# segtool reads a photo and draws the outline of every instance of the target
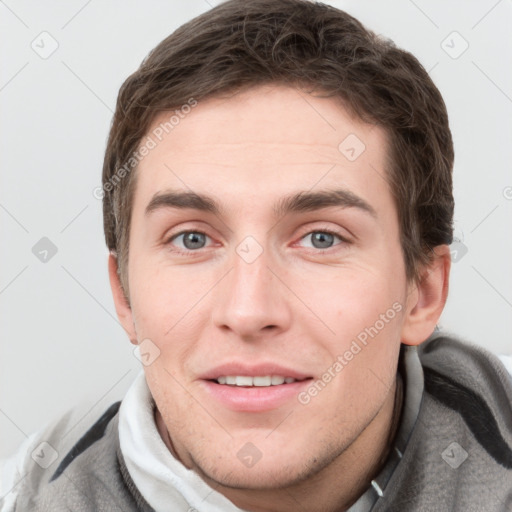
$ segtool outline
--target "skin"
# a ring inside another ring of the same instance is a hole
[[[254,511],[344,511],[361,495],[378,472],[389,449],[394,408],[400,342],[417,346],[432,333],[446,301],[450,263],[448,246],[439,246],[419,282],[408,282],[400,244],[397,211],[385,177],[388,142],[385,130],[353,118],[335,99],[317,98],[284,85],[256,87],[227,99],[208,99],[200,102],[139,164],[132,216],[128,273],[130,304],[125,301],[116,271],[118,262],[112,254],[109,259],[110,278],[117,314],[133,344],[148,338],[160,349],[160,356],[143,370],[157,406],[155,420],[168,449],[188,468],[197,471],[205,481],[243,509]],[[257,413],[235,412],[216,403],[206,392],[198,376],[217,365],[234,359],[277,362],[319,379],[348,348],[357,335],[373,324],[396,302],[402,309],[306,406],[293,399],[277,409]],[[272,207],[281,197],[300,191],[328,190],[342,188],[360,197],[374,209],[375,217],[358,208],[337,206],[275,218]],[[222,206],[220,215],[190,209],[161,208],[145,216],[145,210],[154,195],[168,189],[209,194]],[[356,134],[367,148],[355,161],[349,161],[337,148],[349,134]],[[235,250],[247,235],[258,241],[263,251],[250,265]],[[236,453],[249,441],[263,454],[254,467],[243,466]],[[197,248],[186,248],[183,237],[171,238],[183,230],[205,233]],[[329,246],[315,246],[312,234],[326,230],[337,233]],[[170,116],[164,113],[156,119],[153,128]]]

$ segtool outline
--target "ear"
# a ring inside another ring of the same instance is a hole
[[[402,326],[401,339],[402,343],[409,345],[419,345],[429,337],[434,330],[445,305],[448,293],[451,262],[450,250],[448,245],[441,245],[434,248],[432,261],[422,270],[419,282],[412,282],[409,288],[405,318]]]
[[[137,345],[137,337],[131,308],[127,301],[119,278],[117,257],[111,252],[109,255],[108,264],[109,278],[116,311],[119,321],[126,332],[132,344]]]

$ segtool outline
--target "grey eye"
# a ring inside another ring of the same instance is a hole
[[[201,232],[187,231],[189,232],[184,232],[176,236],[172,241],[175,241],[181,237],[183,237],[183,241],[182,241],[184,248],[191,250],[203,248],[205,246],[206,242],[207,235]]]
[[[332,247],[336,235],[328,232],[322,231],[316,231],[306,235],[306,239],[309,235],[311,238],[311,242],[314,248],[323,249]]]

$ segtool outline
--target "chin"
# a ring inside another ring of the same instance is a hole
[[[224,456],[220,460],[214,454],[210,457],[201,457],[197,459],[192,458],[195,471],[203,477],[229,488],[237,489],[268,490],[283,488],[299,484],[312,477],[326,467],[340,454],[331,450],[326,453],[319,453],[315,455],[307,455],[300,449],[294,450],[289,454],[285,451],[275,452],[271,458],[264,459],[264,455],[256,462],[244,458],[246,453],[251,453],[252,448],[247,446],[245,451],[240,450],[239,455],[230,460]]]
[[[262,467],[242,468],[238,465],[231,464],[221,467],[211,468],[204,470],[199,467],[195,470],[204,478],[205,477],[210,480],[227,488],[251,490],[272,490],[290,486],[303,480],[298,471],[290,466],[274,468]]]

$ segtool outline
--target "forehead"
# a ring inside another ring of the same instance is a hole
[[[264,198],[273,199],[292,190],[311,189],[317,185],[321,188],[344,188],[368,196],[390,194],[385,179],[388,143],[385,131],[378,126],[367,124],[349,114],[337,99],[314,97],[291,87],[273,85],[256,87],[228,98],[211,98],[198,102],[195,107],[171,112],[163,112],[156,117],[147,135],[153,141],[152,148],[138,165],[135,207],[143,201],[148,202],[154,194],[167,188],[206,192],[216,195],[224,194],[231,200],[252,199],[260,201]]]

